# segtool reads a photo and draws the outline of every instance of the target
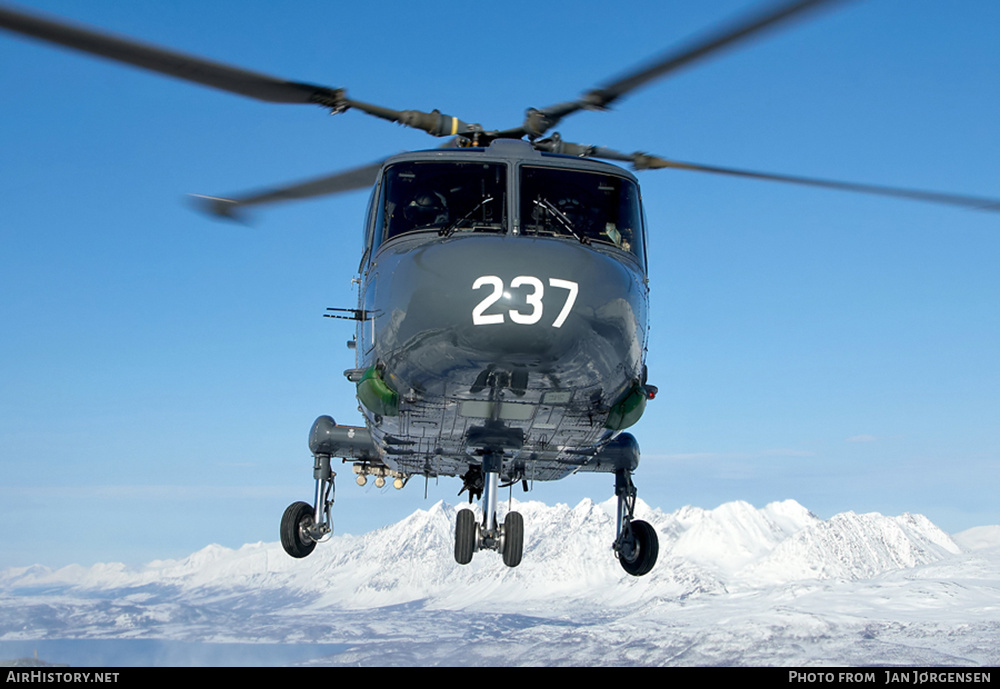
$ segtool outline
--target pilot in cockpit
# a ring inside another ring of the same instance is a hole
[[[436,191],[421,191],[414,195],[406,206],[403,211],[404,218],[411,224],[411,230],[433,227],[443,227],[447,225],[449,220],[448,204],[444,196]]]

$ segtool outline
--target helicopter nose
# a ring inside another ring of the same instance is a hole
[[[576,360],[579,366],[601,369],[603,360],[621,361],[634,347],[639,317],[633,304],[603,278],[598,276],[578,279],[514,275],[500,290],[500,277],[492,275],[485,290],[480,288],[469,320],[462,326],[461,335],[468,351],[477,352],[484,360],[511,365],[542,369],[555,368],[569,360]]]
[[[456,261],[452,270],[437,279],[458,349],[479,363],[547,370],[564,369],[569,361],[574,369],[592,368],[596,375],[627,360],[640,358],[645,316],[641,277],[617,258],[583,245],[553,240],[523,239],[497,243],[472,260]]]
[[[446,380],[461,386],[471,386],[483,371],[534,371],[563,385],[586,386],[598,381],[631,378],[640,369],[645,333],[646,303],[642,270],[634,260],[565,239],[482,235],[428,241],[417,249],[401,242],[399,255],[380,255],[373,342],[378,356],[404,388],[424,389]]]

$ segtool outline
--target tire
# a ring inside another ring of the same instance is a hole
[[[522,515],[517,512],[509,512],[505,517],[503,529],[502,554],[504,564],[510,567],[516,567],[521,563],[523,548],[523,536],[524,532]]]
[[[654,528],[649,524],[641,520],[631,521],[630,528],[634,547],[630,549],[624,549],[619,555],[619,561],[624,570],[632,576],[643,576],[652,570],[658,558],[658,537]]]
[[[476,548],[477,535],[477,525],[474,512],[469,509],[461,509],[456,516],[455,539],[455,559],[458,564],[466,565],[470,563]]]
[[[295,502],[285,510],[281,520],[280,534],[282,546],[287,554],[295,558],[303,558],[309,555],[314,549],[317,543],[304,533],[304,529],[310,527],[314,524],[314,512],[312,506],[304,502]]]

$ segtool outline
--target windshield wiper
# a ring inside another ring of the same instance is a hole
[[[445,237],[449,236],[461,225],[477,211],[486,204],[493,201],[495,197],[489,196],[484,198],[466,214],[460,218],[439,231],[439,235]]]
[[[590,244],[589,239],[581,236],[574,230],[572,223],[568,217],[553,204],[543,197],[532,200],[532,203],[550,212],[561,225],[575,238],[583,244]]]

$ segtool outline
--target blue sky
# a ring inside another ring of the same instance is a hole
[[[333,118],[318,108],[264,104],[0,34],[0,294],[0,567],[181,557],[205,545],[274,541],[283,507],[313,494],[306,433],[317,414],[359,424],[352,387],[341,374],[353,364],[350,323],[321,318],[326,306],[352,307],[366,192],[263,210],[246,226],[215,222],[190,210],[185,193],[224,194],[317,175],[437,143],[428,136],[352,112]],[[1000,433],[1000,214],[672,171],[640,173],[650,224],[651,312],[650,379],[662,391],[634,430],[644,454],[636,479],[640,497],[663,509],[794,498],[824,518],[845,510],[922,513],[950,532],[999,521]],[[1000,7],[992,1],[867,0],[706,61],[622,99],[611,113],[579,113],[557,128],[570,140],[718,165],[1000,197],[1000,50],[995,39]],[[698,2],[502,2],[479,10],[460,3],[210,2],[131,3],[40,0],[21,5],[292,80],[346,87],[354,98],[397,108],[438,109],[493,129],[520,124],[524,108],[565,101],[755,3],[733,0]],[[347,469],[337,487],[336,531],[362,533],[440,500],[457,502],[458,480],[411,484],[402,492],[355,486]],[[611,498],[614,482],[605,475],[537,485],[529,497],[549,502]]]

